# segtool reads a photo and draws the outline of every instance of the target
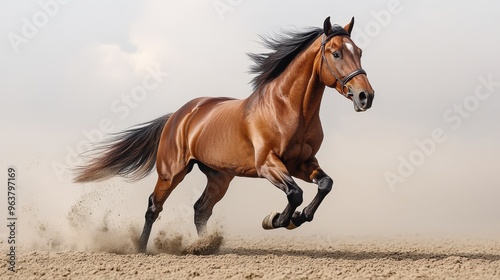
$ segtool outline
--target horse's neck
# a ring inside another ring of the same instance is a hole
[[[317,40],[302,53],[294,59],[283,73],[270,83],[266,85],[256,97],[263,99],[261,103],[273,107],[277,113],[288,115],[289,120],[297,120],[302,119],[306,123],[318,119],[320,106],[322,97],[325,87],[320,81],[317,73],[320,66],[318,62],[320,58],[319,50],[320,46]]]

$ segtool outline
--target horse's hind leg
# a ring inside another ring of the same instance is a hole
[[[139,252],[145,253],[149,237],[151,232],[152,226],[155,221],[158,217],[159,213],[162,211],[164,203],[173,190],[182,180],[185,176],[192,169],[192,164],[190,164],[177,174],[170,179],[160,175],[157,181],[154,191],[150,196],[148,200],[148,208],[145,215],[145,222],[142,233],[139,240]]]
[[[198,235],[200,236],[206,231],[206,227],[208,220],[212,214],[213,208],[217,202],[221,200],[225,194],[228,188],[229,184],[234,177],[230,175],[224,174],[210,168],[202,164],[199,164],[200,169],[207,177],[207,185],[203,193],[194,205],[194,220],[196,227]]]

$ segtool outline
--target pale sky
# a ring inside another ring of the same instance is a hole
[[[50,225],[65,225],[70,207],[89,194],[95,194],[90,202],[94,217],[109,210],[116,224],[131,223],[142,226],[147,197],[153,191],[155,174],[134,184],[120,180],[84,185],[72,184],[71,174],[63,168],[77,162],[75,151],[85,150],[87,139],[101,137],[100,127],[118,131],[176,110],[190,99],[200,96],[226,96],[245,98],[251,93],[248,52],[263,52],[258,35],[272,34],[286,28],[321,27],[325,17],[330,16],[333,23],[346,25],[353,15],[356,19],[353,41],[363,48],[362,64],[375,91],[373,107],[365,113],[355,113],[352,103],[330,88],[326,90],[322,105],[322,118],[325,138],[318,157],[323,168],[335,181],[334,188],[318,211],[314,221],[293,232],[277,231],[284,235],[320,233],[329,235],[434,234],[498,235],[500,231],[500,180],[498,175],[500,100],[500,49],[498,1],[324,1],[159,1],[4,1],[0,6],[0,81],[3,105],[0,113],[2,169],[14,164],[19,171],[19,201],[27,232],[35,221]],[[285,195],[263,179],[238,179],[233,181],[227,195],[215,209],[214,217],[228,232],[265,234],[260,227],[261,219],[271,211],[282,211],[286,202]],[[187,213],[206,183],[196,168],[167,201],[162,221],[154,225],[156,230],[181,222],[194,231],[191,221],[179,221],[182,211]],[[299,182],[305,193],[304,208],[316,192],[315,186]]]

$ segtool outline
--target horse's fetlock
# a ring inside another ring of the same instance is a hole
[[[304,215],[305,221],[310,222],[312,221],[314,217],[314,213],[305,212]]]

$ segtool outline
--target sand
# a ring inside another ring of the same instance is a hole
[[[21,250],[18,254],[17,273],[8,272],[6,262],[0,263],[0,279],[7,279],[404,279],[500,279],[500,239],[428,238],[419,237],[379,238],[346,237],[342,238],[313,236],[286,238],[286,234],[280,237],[258,236],[225,236],[214,234],[201,240],[189,244],[180,236],[170,238],[160,232],[150,246],[150,254],[137,254],[126,250],[122,252],[83,251],[71,250],[59,251],[37,250]]]

